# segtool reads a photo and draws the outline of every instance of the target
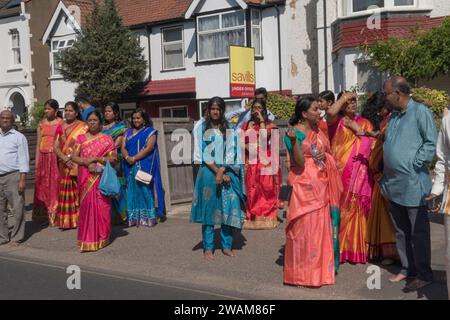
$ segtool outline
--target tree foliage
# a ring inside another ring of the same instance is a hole
[[[109,101],[117,98],[137,82],[142,81],[148,64],[144,59],[140,45],[136,35],[122,24],[122,20],[118,13],[114,0],[106,0],[99,2],[92,0],[93,10],[86,20],[74,46],[61,54],[61,73],[65,80],[78,84],[76,93],[86,95],[89,99],[98,101],[103,105]]]
[[[392,38],[382,41],[378,41],[370,45],[365,45],[361,47],[364,53],[371,58],[371,63],[380,71],[389,73],[392,75],[401,75],[416,85],[419,80],[430,80],[436,78],[437,76],[449,73],[450,69],[450,17],[444,20],[441,26],[434,28],[427,32],[422,31],[418,29],[412,30],[411,36],[403,39],[396,38]]]

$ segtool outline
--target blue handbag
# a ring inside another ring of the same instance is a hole
[[[101,193],[105,196],[110,197],[114,197],[120,193],[121,189],[121,185],[116,172],[112,167],[109,161],[107,161],[106,165],[105,165],[99,185],[99,189]]]

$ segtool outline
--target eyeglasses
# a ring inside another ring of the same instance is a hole
[[[382,93],[381,93],[383,97],[386,97],[390,95],[396,91],[388,92],[382,91]]]

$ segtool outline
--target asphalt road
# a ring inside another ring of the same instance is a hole
[[[190,288],[130,278],[129,277],[81,269],[80,276],[80,289],[67,289],[68,278],[74,274],[65,273],[67,267],[33,261],[0,256],[0,300],[14,300],[18,299],[25,300],[33,299],[44,300],[58,299],[63,300],[81,300],[102,299],[113,300],[117,299],[132,300],[218,300],[231,300],[240,298],[227,295]],[[72,277],[68,282],[74,286],[76,282]]]

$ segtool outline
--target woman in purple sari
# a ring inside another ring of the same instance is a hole
[[[87,122],[89,128],[87,133],[79,136],[72,157],[73,161],[79,165],[78,185],[80,197],[80,208],[78,234],[78,244],[80,251],[96,251],[108,245],[111,231],[111,199],[103,195],[99,190],[99,185],[101,178],[104,164],[109,160],[113,165],[117,158],[117,155],[113,139],[108,135],[101,133],[101,114],[97,111],[93,111],[88,116]]]

